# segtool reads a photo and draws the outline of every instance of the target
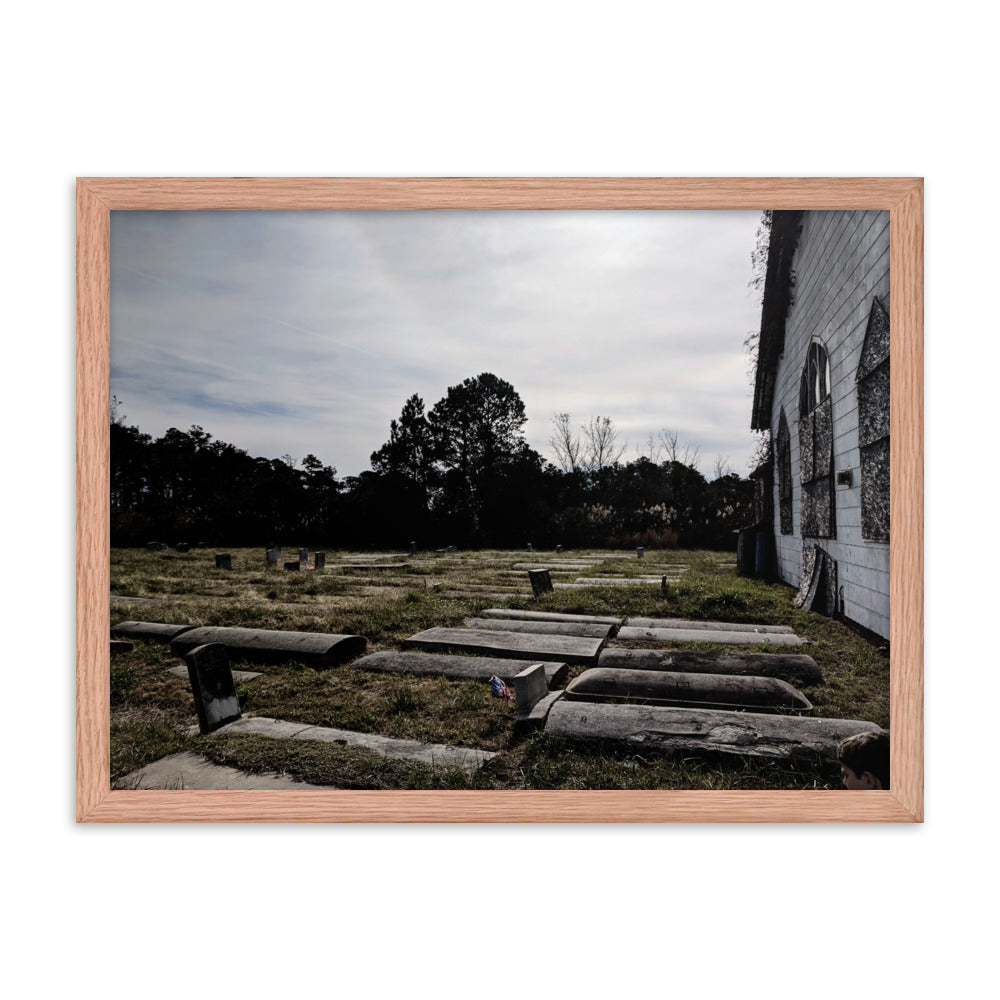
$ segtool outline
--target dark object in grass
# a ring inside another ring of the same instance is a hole
[[[499,676],[505,683],[512,684],[516,676],[525,669],[524,660],[494,657],[466,656],[413,652],[380,651],[354,661],[352,667],[380,672],[429,676],[442,676],[454,679],[471,679],[487,681],[493,676]],[[568,673],[567,663],[545,662],[543,666],[548,688],[563,683]]]
[[[111,627],[111,635],[117,638],[169,642],[184,632],[190,630],[193,626],[140,621],[125,621]]]
[[[117,655],[132,651],[135,644],[118,640],[110,640],[110,655],[113,657]]]
[[[284,569],[287,571],[300,571],[300,561],[296,560],[297,561],[288,561],[284,562]]]
[[[822,683],[822,670],[812,657],[799,654],[772,654],[714,652],[699,652],[676,650],[639,650],[610,648],[603,650],[598,659],[598,667],[638,670],[651,670],[694,673],[773,677],[810,684]]]
[[[742,709],[752,708],[758,711],[775,711],[781,708],[807,712],[813,708],[811,702],[795,688],[784,680],[770,677],[595,668],[583,672],[568,685],[564,696],[570,701],[617,702],[629,701],[652,704],[713,708]]]
[[[846,737],[862,732],[880,732],[879,727],[867,721],[829,719],[643,705],[573,702],[564,698],[552,706],[546,721],[546,732],[571,740],[619,742],[636,749],[689,754],[729,754],[776,759],[822,760],[830,764],[836,764],[838,744]]]
[[[295,661],[317,668],[330,667],[354,658],[365,651],[366,641],[362,636],[273,630],[215,627],[198,627],[182,633],[171,642],[171,653],[183,657],[196,646],[208,643],[221,643],[225,646],[230,657],[239,661],[273,664]]]
[[[453,650],[525,660],[552,660],[578,664],[594,665],[605,640],[563,635],[532,635],[512,632],[451,628],[430,628],[404,641],[404,646],[439,651]]]
[[[549,570],[545,569],[528,571],[529,581],[531,585],[533,594],[536,597],[553,591]]]
[[[232,568],[231,554],[227,553],[215,554],[215,568],[220,569],[231,570]]]
[[[209,643],[191,648],[184,656],[186,662],[201,733],[208,733],[240,718],[241,714],[226,647],[220,643]]]

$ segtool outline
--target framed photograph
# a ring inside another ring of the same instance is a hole
[[[79,178],[77,184],[77,813],[78,822],[923,822],[923,180],[907,178]]]

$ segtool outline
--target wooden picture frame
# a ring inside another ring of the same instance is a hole
[[[77,187],[77,820],[83,822],[756,822],[921,822],[923,818],[923,182],[917,178],[80,178]],[[109,601],[110,212],[114,210],[276,210],[280,209],[516,209],[827,209],[886,210],[890,213],[891,331],[891,448],[890,641],[891,791],[499,791],[112,791],[110,782]]]

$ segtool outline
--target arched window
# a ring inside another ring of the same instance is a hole
[[[889,451],[889,404],[890,376],[889,339],[889,314],[881,300],[875,296],[870,313],[857,373],[859,416],[859,443],[861,463],[861,508],[862,536],[865,540],[889,542],[889,508],[890,486]]]
[[[802,535],[806,537],[835,538],[835,516],[833,482],[833,431],[830,368],[828,353],[820,341],[814,339],[809,345],[801,379],[799,432],[800,442],[800,474],[802,489]]]
[[[792,492],[792,482],[790,440],[790,435],[784,409],[781,408],[776,443],[780,528],[781,533],[787,535],[793,533]]]

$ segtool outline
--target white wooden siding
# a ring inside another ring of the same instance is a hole
[[[889,637],[889,544],[864,541],[861,532],[861,481],[856,374],[873,297],[877,295],[888,304],[890,289],[889,264],[889,212],[804,212],[802,233],[794,261],[795,286],[786,328],[784,353],[778,363],[771,427],[777,429],[780,411],[783,406],[790,433],[792,473],[793,534],[780,534],[779,499],[775,494],[775,529],[779,576],[786,582],[798,587],[802,573],[801,498],[798,427],[799,385],[809,343],[817,336],[829,355],[834,432],[833,447],[833,471],[850,470],[854,479],[851,487],[834,486],[836,538],[815,540],[838,562],[838,586],[843,589],[844,615],[878,634]]]

